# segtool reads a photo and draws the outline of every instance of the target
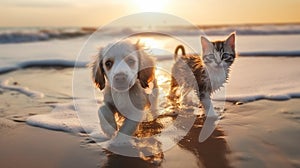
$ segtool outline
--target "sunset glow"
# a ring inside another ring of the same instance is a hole
[[[165,8],[168,4],[168,0],[133,0],[133,4],[136,6],[138,11],[141,12],[162,12],[166,9]]]
[[[230,0],[226,1],[216,0],[188,0],[184,1],[158,0],[112,0],[108,1],[100,0],[88,0],[83,3],[79,0],[56,0],[52,1],[26,0],[8,0],[0,2],[0,11],[4,14],[0,16],[0,27],[52,26],[100,26],[122,17],[142,12],[158,12],[171,14],[185,19],[195,24],[204,25],[242,24],[263,23],[300,23],[300,1],[296,0],[274,1],[269,0],[261,1],[257,0],[249,1]]]
[[[149,37],[145,37],[140,39],[140,43],[146,47],[147,49],[147,47],[152,48],[160,48],[162,47],[160,43],[158,43],[160,42],[156,40],[153,38]]]

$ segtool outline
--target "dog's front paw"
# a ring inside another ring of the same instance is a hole
[[[125,134],[119,132],[110,142],[110,146],[113,147],[132,147],[134,145],[134,141],[132,137]]]
[[[116,130],[110,125],[106,124],[101,124],[101,128],[105,136],[106,135],[108,139],[112,138],[115,134]]]

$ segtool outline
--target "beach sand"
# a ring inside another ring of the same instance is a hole
[[[174,147],[164,153],[163,160],[160,165],[162,167],[266,167],[300,167],[300,148],[298,144],[300,130],[299,126],[300,110],[296,107],[300,102],[300,100],[293,100],[280,102],[272,101],[262,101],[240,105],[234,105],[228,104],[226,115],[212,135],[203,143],[198,143],[198,137],[203,123],[203,119],[197,119],[194,125],[186,137],[182,140]],[[87,147],[84,143],[86,138],[59,131],[52,131],[26,125],[22,123],[16,123],[8,120],[5,125],[1,125],[0,152],[0,160],[1,166],[8,167],[116,167],[127,165],[130,167],[156,167],[157,165],[135,157],[129,157],[112,154],[107,155],[102,151],[100,146]]]
[[[73,69],[58,69],[54,68],[42,69],[33,68],[11,72],[0,76],[1,80],[10,78],[10,85],[25,87],[44,93],[44,98],[34,98],[15,91],[0,88],[0,135],[0,159],[1,167],[120,167],[125,165],[129,167],[240,167],[300,167],[300,147],[298,143],[300,136],[300,99],[293,99],[282,101],[261,100],[245,103],[226,102],[224,116],[211,136],[201,144],[197,141],[204,121],[204,117],[198,117],[187,135],[176,145],[159,156],[159,162],[150,162],[144,159],[117,155],[105,152],[101,147],[93,143],[86,135],[49,130],[30,126],[25,123],[26,119],[31,116],[50,113],[56,104],[72,102],[72,75]],[[237,72],[233,75],[244,75]],[[166,65],[171,63],[166,61]]]
[[[56,167],[97,167],[99,160],[99,154],[95,152],[86,149],[80,146],[80,138],[62,132],[45,130],[41,128],[29,126],[26,124],[21,124],[19,123],[9,127],[4,128],[0,128],[1,137],[0,138],[0,159],[1,167],[43,167],[47,168]]]
[[[220,123],[219,127],[223,129],[225,133],[225,140],[230,148],[230,153],[228,158],[233,167],[300,167],[300,146],[298,145],[300,137],[300,109],[299,107],[300,99],[294,99],[286,101],[275,101],[263,100],[249,103],[237,106],[230,106],[226,112],[226,116]]]

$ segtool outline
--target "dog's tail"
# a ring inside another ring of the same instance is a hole
[[[182,45],[178,45],[175,50],[174,55],[174,59],[177,60],[178,56],[178,51],[181,50],[183,56],[186,55],[185,52],[184,46]]]

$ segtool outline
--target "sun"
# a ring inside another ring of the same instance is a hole
[[[166,6],[167,5],[169,0],[133,0],[134,5],[136,6],[138,11],[143,12],[161,12],[165,10]]]
[[[140,38],[140,43],[147,48],[160,48],[162,47],[160,43],[156,40],[154,38],[148,37],[144,37]]]
[[[160,40],[158,40],[154,37],[140,37],[139,39],[139,43],[143,46],[152,54],[156,56],[163,56],[168,55],[171,53],[165,49],[165,42]]]

